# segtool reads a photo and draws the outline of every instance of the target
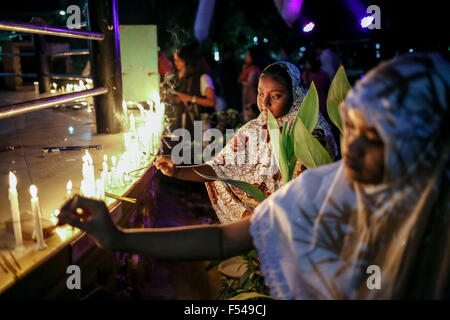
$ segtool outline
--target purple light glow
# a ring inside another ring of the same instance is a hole
[[[315,25],[313,22],[310,22],[303,27],[303,32],[308,33],[306,32],[310,32],[314,29]]]
[[[360,24],[362,28],[366,28],[370,25],[371,25],[374,19],[374,16],[367,16],[363,18],[362,18],[360,22]]]
[[[303,2],[303,0],[274,0],[276,6],[284,21],[290,26],[300,17],[301,10]]]

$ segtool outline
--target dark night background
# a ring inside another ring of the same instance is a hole
[[[355,69],[366,71],[383,60],[388,59],[397,54],[407,52],[412,48],[416,51],[438,50],[448,55],[449,41],[446,14],[442,2],[436,1],[423,2],[362,0],[352,1],[345,0],[327,1],[304,0],[300,18],[314,21],[316,25],[314,31],[308,34],[302,33],[300,28],[289,28],[279,14],[273,0],[217,0],[208,38],[202,44],[202,48],[209,61],[213,63],[213,47],[217,47],[221,52],[224,48],[232,48],[237,65],[242,62],[244,52],[253,42],[253,37],[268,39],[267,46],[275,56],[282,47],[291,51],[291,55],[297,57],[298,49],[303,46],[307,48],[319,41],[327,43],[339,54],[347,70]],[[199,0],[119,0],[119,20],[121,24],[156,24],[158,28],[158,43],[162,50],[170,55],[176,47],[194,39],[193,28]],[[61,0],[59,1],[18,1],[2,4],[0,19],[21,22],[29,22],[32,16],[42,16],[48,25],[65,26],[66,16],[59,15],[59,10],[64,10],[71,4],[77,4],[83,9],[85,0]],[[373,4],[378,5],[381,10],[381,30],[362,30],[359,25],[359,20],[349,8],[351,2],[359,3],[364,9]],[[83,42],[78,45],[76,40],[70,40],[72,48],[81,48],[87,45]],[[380,43],[380,58],[375,58],[375,43]]]

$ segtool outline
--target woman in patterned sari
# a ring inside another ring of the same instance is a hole
[[[300,83],[300,72],[293,64],[286,62],[277,62],[265,68],[259,80],[257,103],[261,112],[259,116],[245,124],[227,144],[214,159],[203,164],[192,166],[175,166],[170,156],[160,156],[154,164],[166,175],[189,181],[205,182],[212,205],[221,223],[233,222],[251,214],[260,202],[248,195],[240,189],[220,181],[211,182],[198,175],[194,170],[204,175],[236,180],[244,181],[257,187],[268,196],[283,185],[281,174],[273,156],[267,124],[267,111],[270,110],[276,119],[281,130],[284,125],[293,123],[304,96]],[[313,134],[327,149],[332,159],[337,155],[336,145],[328,125],[321,114]],[[292,177],[297,177],[305,168],[298,161]]]

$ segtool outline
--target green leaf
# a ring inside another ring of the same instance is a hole
[[[351,87],[346,74],[344,67],[341,65],[335,75],[330,86],[327,99],[327,111],[329,116],[331,120],[338,128],[343,135],[342,122],[339,111],[339,107],[340,103],[344,100],[347,94]]]
[[[280,146],[280,135],[278,123],[273,115],[269,110],[268,112],[268,118],[267,122],[268,126],[268,130],[272,147],[273,153],[274,153],[277,160],[279,160],[281,151]]]
[[[330,163],[331,159],[328,153],[324,147],[320,143],[307,129],[304,125],[301,119],[299,122],[298,120],[294,129],[294,150],[298,160],[307,168],[311,168]]]
[[[268,129],[273,152],[277,161],[283,180],[286,184],[290,180],[289,171],[288,159],[286,157],[286,139],[282,137],[287,134],[288,130],[287,129],[287,124],[284,125],[281,135],[277,121],[273,115],[269,110],[268,113]]]
[[[299,117],[303,122],[303,123],[310,133],[313,131],[317,123],[319,110],[319,100],[317,90],[314,82],[311,82],[310,86],[306,95],[298,111],[296,119],[294,120],[293,129]]]
[[[247,272],[242,275],[244,276],[241,276],[239,280],[239,284],[238,285],[242,287],[243,286],[244,286],[249,278],[249,275],[251,275]]]
[[[249,251],[247,255],[248,257],[248,258],[252,259],[257,258],[257,251],[254,249],[253,249]]]
[[[259,298],[266,299],[272,299],[273,301],[273,297],[255,292],[247,292],[236,295],[228,300],[246,300]]]
[[[209,180],[220,181],[227,183],[242,190],[252,197],[261,202],[265,200],[267,197],[260,189],[249,183],[242,181],[227,179],[216,177],[204,175],[195,170],[194,170],[197,174],[204,178]]]

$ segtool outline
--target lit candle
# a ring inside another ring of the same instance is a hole
[[[87,82],[86,86],[88,89],[92,89],[93,87],[93,83],[92,79],[86,79],[86,84]]]
[[[31,185],[30,188],[31,200],[31,204],[33,216],[34,228],[33,234],[37,240],[37,244],[36,249],[38,250],[42,250],[48,247],[45,243],[41,223],[41,215],[39,203],[39,200],[37,196],[37,188],[35,185]]]
[[[128,111],[127,104],[124,100],[122,103],[123,113],[123,118],[125,123],[124,124],[125,128],[128,127],[128,116],[127,118]]]
[[[145,111],[142,105],[138,103],[136,105],[138,108],[140,112],[140,115],[141,119],[145,120],[144,119],[145,115]]]
[[[33,81],[35,92],[34,90],[35,94],[39,94],[39,82],[35,81],[34,83]]]
[[[88,192],[88,188],[86,186],[86,180],[82,180],[81,183],[80,188],[80,192],[82,196],[86,196],[87,197],[89,196]]]
[[[10,186],[9,191],[9,198],[12,216],[12,220],[13,226],[16,245],[17,249],[23,247],[23,242],[21,226],[20,215],[18,200],[18,194],[16,188],[17,184],[17,180],[15,175],[11,172],[9,172],[9,182]]]
[[[117,187],[117,177],[116,156],[112,156],[111,159],[112,164],[111,171],[111,186],[112,188]]]
[[[72,197],[72,182],[70,179],[67,183],[66,188],[67,192],[66,194],[66,198],[69,199]]]
[[[86,154],[83,160],[84,161],[83,166],[84,175],[83,173],[83,179],[85,182],[85,188],[86,196],[90,197],[94,197],[96,193],[95,190],[95,178],[94,171],[93,162],[92,158],[87,150],[86,149]]]
[[[108,177],[109,173],[109,168],[107,163],[107,159],[108,159],[107,155],[105,154],[103,158],[104,161],[103,162],[102,168],[101,177],[103,181],[103,185],[105,190],[109,188],[109,184],[110,184]]]
[[[101,179],[97,179],[96,182],[96,189],[97,193],[96,195],[98,199],[102,200],[106,199],[105,198],[104,181]]]
[[[83,163],[82,166],[82,176],[83,180],[87,179],[88,172],[87,174],[88,167],[87,158],[88,157],[84,156],[82,158]]]
[[[109,171],[107,161],[108,158],[106,154],[105,154],[103,158],[104,162],[103,160],[103,172],[107,172]]]
[[[56,226],[58,222],[58,217],[60,213],[60,210],[56,209],[55,209],[54,213],[51,214],[50,218],[52,225]]]
[[[136,136],[136,132],[135,119],[133,114],[131,114],[130,117],[130,131],[132,135],[132,137],[135,137]]]

